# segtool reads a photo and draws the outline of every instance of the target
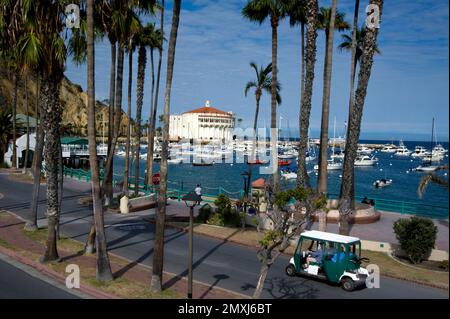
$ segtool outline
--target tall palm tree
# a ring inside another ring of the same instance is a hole
[[[319,165],[317,189],[318,193],[327,193],[327,157],[328,141],[329,119],[329,109],[331,85],[332,59],[333,51],[333,46],[334,30],[342,31],[348,29],[349,25],[345,20],[345,14],[337,11],[337,4],[336,0],[332,0],[332,8],[320,8],[318,28],[324,30],[326,42],[325,50],[323,96],[322,97],[322,114],[321,129],[319,153]]]
[[[161,0],[161,9],[160,28],[159,32],[156,30],[152,33],[150,49],[151,65],[152,75],[150,104],[149,133],[147,136],[148,149],[147,147],[147,178],[146,185],[152,185],[153,169],[153,162],[154,142],[156,131],[155,129],[156,125],[157,108],[159,96],[159,90],[161,71],[162,59],[164,36],[164,0]],[[154,64],[154,59],[153,57],[154,49],[157,49],[159,54],[156,81],[156,89],[155,87]]]
[[[106,236],[104,228],[103,211],[100,185],[98,160],[97,156],[96,141],[95,112],[95,74],[94,58],[95,54],[94,41],[94,0],[88,0],[87,3],[87,65],[88,106],[88,128],[89,150],[89,159],[91,171],[91,177],[93,204],[95,227],[97,239],[96,243],[97,259],[96,276],[97,280],[105,282],[113,279],[106,244]]]
[[[28,76],[27,73],[24,77],[25,100],[26,120],[26,148],[25,155],[23,163],[23,172],[25,175],[28,171],[28,162],[30,143],[30,128],[29,113],[29,109],[28,88]]]
[[[255,95],[256,105],[254,121],[253,126],[253,131],[255,135],[253,149],[252,154],[252,158],[255,158],[256,147],[257,135],[257,125],[260,106],[260,100],[264,90],[265,91],[270,94],[271,93],[272,79],[270,75],[272,68],[272,63],[268,64],[265,68],[262,65],[259,70],[255,62],[251,62],[250,65],[254,70],[256,74],[256,80],[254,80],[247,82],[244,92],[244,94],[247,98],[248,91],[252,88],[256,89],[255,90]],[[280,87],[279,83],[277,83],[277,103],[281,105],[281,96],[279,95]]]
[[[175,52],[180,16],[181,0],[174,0],[172,18],[172,24],[169,42],[167,62],[166,80],[166,84],[164,100],[164,120],[162,146],[162,155],[160,173],[160,180],[157,204],[157,210],[155,236],[153,262],[151,284],[151,290],[157,292],[162,290],[163,261],[164,253],[164,238],[165,218],[167,193],[168,153],[169,127],[170,102],[171,88],[173,76],[175,57]]]
[[[128,57],[128,84],[127,107],[127,116],[128,118],[126,130],[125,158],[124,181],[124,192],[126,196],[128,196],[129,190],[129,169],[130,165],[131,135],[131,108],[132,86],[132,61],[133,53],[136,47],[136,45],[134,37],[141,27],[140,25],[130,37],[127,45]],[[138,184],[134,184],[135,190],[138,190]]]
[[[306,0],[304,11],[305,13],[307,30],[306,35],[306,45],[304,61],[305,61],[305,79],[303,95],[301,97],[301,106],[299,120],[300,139],[298,159],[297,180],[297,186],[305,188],[310,188],[310,183],[306,168],[306,157],[308,141],[308,134],[310,119],[311,105],[314,77],[314,70],[316,59],[316,49],[318,10],[318,0]]]
[[[352,180],[354,163],[357,153],[357,146],[360,134],[361,122],[368,84],[370,78],[373,62],[373,57],[376,52],[378,29],[366,27],[366,33],[364,39],[358,78],[358,82],[351,114],[349,115],[349,119],[346,142],[342,182],[340,190],[339,210],[340,216],[340,223],[339,232],[344,235],[349,233],[348,223],[348,219],[353,210],[351,202],[353,194],[352,187],[353,185]],[[380,17],[382,12],[383,0],[370,0],[370,4],[378,5]]]
[[[115,148],[119,137],[121,124],[122,110],[122,93],[123,75],[124,53],[129,40],[139,29],[140,21],[135,11],[135,4],[133,1],[129,2],[120,2],[118,10],[112,13],[112,27],[114,30],[118,30],[118,50],[116,78],[115,98],[115,103],[114,130],[110,148],[109,148],[104,172],[105,180],[106,194],[107,202],[109,202],[108,198],[110,194],[108,195],[109,187],[106,183],[110,182],[108,178],[113,171],[113,157],[115,152]]]
[[[135,162],[135,184],[137,185],[139,181],[139,171],[140,149],[140,141],[142,134],[142,128],[141,124],[142,120],[142,111],[144,91],[145,71],[147,60],[147,47],[149,47],[153,50],[154,39],[156,30],[154,24],[148,24],[143,26],[137,36],[137,41],[139,46],[138,55],[137,89],[136,128],[136,139]],[[154,81],[153,62],[153,51],[151,51],[152,65],[152,85]],[[135,194],[137,195],[139,189],[135,188]],[[153,98],[153,92],[151,95],[151,101]],[[153,105],[152,100],[150,105]],[[152,154],[151,158],[153,158]]]
[[[243,16],[251,21],[255,21],[261,24],[267,19],[270,20],[272,31],[272,75],[271,98],[271,139],[270,137],[272,154],[273,176],[274,190],[278,192],[279,188],[277,140],[276,126],[277,128],[277,99],[277,59],[278,37],[277,29],[280,21],[287,16],[290,8],[290,2],[286,0],[249,0],[242,11]]]
[[[350,74],[349,97],[349,118],[353,111],[352,109],[354,101],[354,82],[356,71],[356,64],[359,58],[356,58],[357,50],[357,44],[358,22],[359,4],[359,0],[355,0],[355,4],[353,22],[353,26],[352,35],[350,39],[350,44],[347,38],[347,44],[348,44],[347,48],[351,53],[351,67]],[[351,183],[351,208],[353,209],[355,208],[354,203],[354,167],[351,173],[351,180],[347,182]],[[346,40],[338,46],[340,51],[344,50],[346,45],[344,43]],[[345,38],[345,34],[341,36]],[[362,41],[361,46],[362,48]]]

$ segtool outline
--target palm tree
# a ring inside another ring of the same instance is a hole
[[[109,148],[104,172],[105,180],[105,188],[106,202],[109,203],[110,199],[111,191],[109,183],[110,182],[109,177],[112,173],[113,169],[113,158],[117,142],[120,134],[122,110],[122,94],[123,74],[124,52],[129,40],[139,29],[140,24],[139,19],[134,10],[136,5],[133,1],[129,2],[124,2],[120,1],[119,8],[112,13],[112,29],[117,30],[118,38],[118,49],[115,96],[115,112],[113,128],[114,128],[113,135],[110,148]]]
[[[129,170],[130,162],[129,164],[130,156],[131,129],[131,108],[132,86],[132,61],[133,53],[136,47],[136,44],[134,39],[135,33],[130,36],[127,46],[128,55],[129,59],[128,72],[128,85],[127,108],[127,116],[128,118],[126,132],[125,158],[124,181],[124,192],[126,196],[128,196],[129,190]],[[138,184],[134,184],[135,190],[138,190]],[[135,30],[136,34],[141,27],[140,25],[139,28]]]
[[[28,75],[26,74],[24,78],[25,99],[26,119],[26,145],[25,158],[23,162],[23,172],[25,175],[28,171],[28,167],[29,147],[30,129],[29,114],[29,110],[28,89]]]
[[[254,121],[253,129],[254,135],[255,133],[252,158],[255,158],[256,147],[257,135],[257,126],[260,104],[260,100],[264,90],[265,91],[270,94],[271,90],[272,80],[270,74],[272,70],[272,64],[267,65],[265,68],[262,65],[259,70],[255,62],[251,62],[250,65],[254,70],[256,74],[256,80],[251,81],[247,82],[244,92],[244,95],[247,97],[248,92],[251,88],[255,88],[255,93],[256,105]],[[281,105],[281,96],[279,95],[280,87],[279,83],[277,83],[277,103]]]
[[[150,48],[151,65],[152,75],[151,90],[149,128],[149,133],[147,137],[148,148],[147,149],[147,178],[146,185],[152,185],[153,167],[153,163],[154,141],[156,131],[155,129],[156,123],[157,107],[159,95],[159,90],[161,70],[164,36],[164,1],[161,2],[161,7],[160,30],[155,30],[153,33]],[[154,49],[157,49],[159,53],[156,82],[156,90],[155,87],[154,66],[154,62],[153,55]]]
[[[342,31],[349,28],[349,24],[344,20],[345,14],[337,11],[337,5],[336,0],[332,0],[332,8],[320,8],[318,28],[324,30],[326,42],[325,49],[324,74],[324,78],[322,102],[322,115],[320,140],[319,157],[319,165],[317,189],[318,193],[327,193],[327,158],[328,140],[329,118],[329,106],[330,100],[331,80],[332,64],[333,46],[334,30]]]
[[[88,128],[89,150],[89,159],[91,171],[91,178],[95,227],[97,239],[96,243],[97,259],[96,276],[97,280],[104,282],[109,281],[113,279],[107,251],[106,240],[104,226],[102,202],[99,175],[99,168],[97,156],[96,143],[95,110],[95,75],[94,58],[95,54],[94,47],[94,0],[87,0],[87,56],[88,68],[87,72],[88,77],[87,81],[88,91]]]
[[[139,181],[139,170],[140,148],[141,131],[143,127],[141,126],[142,118],[142,110],[144,91],[145,71],[147,60],[146,54],[147,52],[146,48],[151,47],[152,77],[152,82],[151,105],[153,105],[152,101],[153,97],[153,84],[154,80],[153,63],[153,51],[155,39],[155,32],[160,32],[159,30],[155,30],[155,24],[148,24],[142,28],[137,37],[137,41],[139,46],[138,55],[138,63],[137,86],[137,95],[136,126],[136,139],[135,162],[135,185],[137,185]],[[135,194],[137,195],[139,189],[135,188]],[[153,154],[151,154],[151,159],[153,159]],[[146,151],[149,152],[149,147]],[[146,185],[147,181],[145,181]]]
[[[270,19],[272,31],[272,75],[271,98],[271,144],[272,154],[273,176],[274,190],[278,192],[279,188],[277,140],[276,128],[277,116],[277,57],[278,36],[277,31],[280,21],[288,14],[290,7],[290,2],[286,0],[249,0],[242,11],[243,16],[251,21],[255,21],[261,24],[267,19]]]
[[[430,182],[434,184],[442,186],[448,189],[449,185],[449,183],[448,179],[446,179],[440,176],[435,173],[431,173],[422,177],[419,184],[418,189],[417,191],[420,198],[422,198],[426,188]],[[436,171],[444,170],[448,171],[449,168],[448,165],[442,165],[437,167]]]
[[[157,292],[162,290],[163,261],[164,253],[164,238],[165,218],[166,204],[168,163],[167,165],[168,153],[169,127],[170,101],[171,89],[173,75],[176,43],[179,23],[180,18],[181,0],[174,0],[173,5],[172,24],[169,42],[167,62],[166,81],[166,86],[164,100],[164,120],[162,146],[162,155],[160,171],[160,180],[157,204],[157,214],[156,218],[154,251],[152,272],[151,285],[151,290]]]
[[[305,81],[303,94],[301,97],[301,107],[299,119],[300,140],[299,147],[297,178],[297,187],[310,188],[310,183],[306,168],[306,157],[308,141],[308,134],[310,118],[312,93],[314,77],[314,70],[316,59],[316,49],[318,10],[318,0],[306,0],[304,11],[305,13],[307,30],[306,35],[306,45],[304,61],[305,61]]]
[[[357,44],[358,22],[359,0],[355,0],[354,16],[353,23],[353,29],[350,43],[346,43],[350,45],[346,47],[351,51],[351,63],[349,93],[349,118],[353,111],[352,109],[354,101],[354,82],[356,71],[356,64],[359,58],[357,60],[356,58]],[[354,209],[354,170],[351,173],[351,180],[347,182],[351,183],[351,208]],[[342,42],[338,47],[341,52],[346,45]],[[346,34],[341,36],[345,38]],[[362,48],[362,41],[361,46]]]
[[[340,226],[339,233],[345,235],[349,233],[348,224],[348,219],[353,210],[352,209],[353,185],[352,180],[354,163],[357,153],[357,146],[359,139],[361,125],[361,121],[368,84],[370,78],[372,67],[374,54],[376,54],[378,29],[366,27],[366,33],[364,38],[358,78],[358,83],[355,95],[354,103],[351,109],[352,113],[349,115],[349,119],[346,143],[345,152],[342,182],[340,190],[339,210],[340,216]],[[378,5],[380,17],[382,10],[383,0],[371,0],[370,4]]]

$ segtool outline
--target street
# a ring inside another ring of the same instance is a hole
[[[448,298],[448,291],[437,289],[400,280],[382,277],[380,283],[381,287],[377,289],[362,289],[349,293],[336,286],[332,286],[326,283],[298,277],[291,278],[286,275],[284,269],[289,260],[289,256],[281,255],[270,269],[265,284],[262,298],[348,298],[353,299],[434,298]],[[217,286],[251,296],[256,284],[260,265],[256,257],[256,249],[203,236],[194,235],[194,279],[212,286]],[[141,264],[150,266],[152,262],[154,235],[154,225],[144,221],[141,216],[127,216],[105,213],[109,251]],[[65,185],[61,224],[63,234],[84,242],[92,214],[91,210],[85,206],[78,204],[77,200],[89,190],[89,184],[82,185],[73,181],[66,181]],[[187,256],[188,234],[168,227],[165,234],[164,270],[182,276],[187,276]],[[29,211],[32,185],[9,181],[7,174],[0,174],[0,192],[4,197],[0,199],[0,209],[9,210],[25,218]],[[39,218],[40,225],[45,222],[45,186],[42,186],[40,194]],[[0,265],[0,283],[6,281],[2,267],[9,267]],[[5,296],[4,285],[0,284],[0,297]],[[174,203],[171,205],[185,205]],[[29,298],[23,294],[22,298]],[[19,291],[19,285],[15,291]]]

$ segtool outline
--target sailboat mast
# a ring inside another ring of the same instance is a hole
[[[432,123],[432,128],[431,143],[431,152],[433,148],[434,136],[434,118],[433,116]]]

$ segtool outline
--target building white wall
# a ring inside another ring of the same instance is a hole
[[[170,139],[176,140],[177,139],[182,139],[209,140],[219,141],[223,139],[229,142],[232,138],[232,133],[235,123],[235,119],[232,114],[226,115],[222,114],[200,113],[185,113],[181,115],[170,115],[169,133]]]

